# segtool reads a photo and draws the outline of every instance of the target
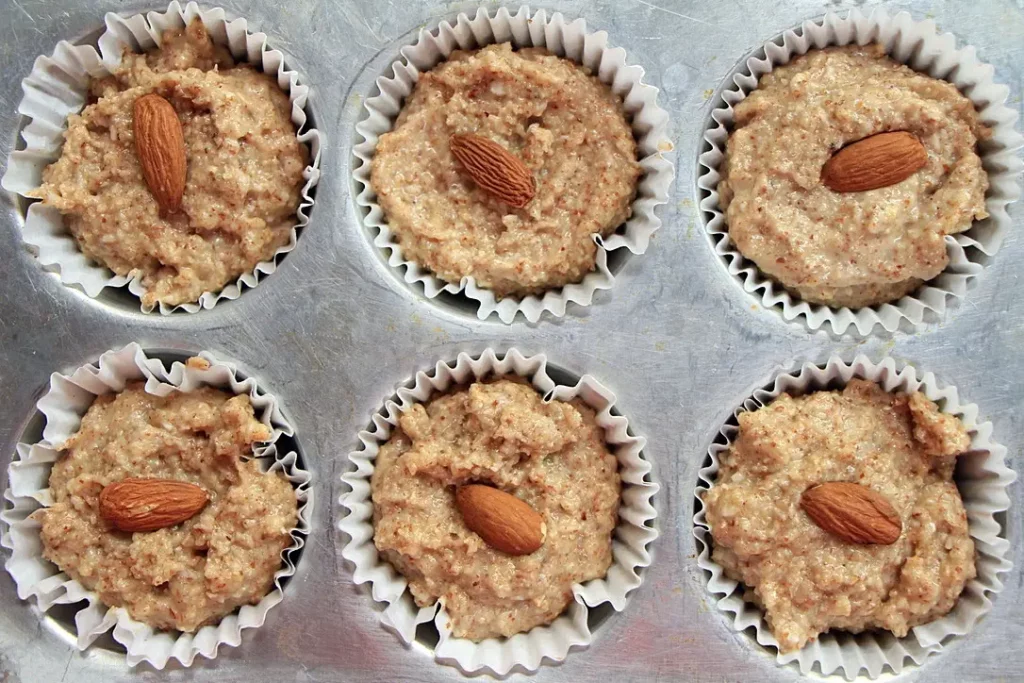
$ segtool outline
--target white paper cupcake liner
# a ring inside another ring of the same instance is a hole
[[[277,400],[259,388],[253,378],[240,379],[233,367],[204,352],[200,356],[211,364],[206,370],[175,362],[168,371],[159,360],[148,358],[139,345],[132,343],[120,350],[104,353],[97,364],[80,367],[70,375],[52,374],[49,389],[35,407],[47,419],[42,440],[35,444],[19,443],[8,471],[9,488],[3,493],[7,504],[0,516],[3,531],[2,545],[12,551],[5,567],[15,581],[20,599],[36,598],[39,609],[45,612],[55,605],[88,601],[88,605],[76,613],[77,648],[84,651],[97,637],[113,628],[113,638],[127,648],[127,663],[132,666],[145,662],[160,670],[173,658],[189,667],[197,655],[214,659],[221,645],[239,646],[242,630],[262,626],[269,610],[283,600],[282,581],[296,573],[293,554],[303,547],[313,503],[309,472],[300,467],[295,452],[279,453],[275,444],[282,435],[293,436],[293,429],[281,412]],[[143,379],[145,392],[162,397],[177,391],[190,392],[207,385],[250,397],[258,419],[273,431],[268,443],[254,448],[255,457],[266,459],[269,471],[283,471],[294,487],[299,505],[297,526],[291,530],[292,544],[282,552],[282,566],[274,575],[274,588],[257,605],[247,605],[213,625],[204,626],[194,633],[158,631],[130,617],[124,608],[107,608],[97,596],[43,557],[39,523],[28,516],[37,509],[53,504],[48,482],[52,465],[60,456],[59,446],[79,429],[81,419],[97,396],[122,391],[128,382]]]
[[[441,637],[433,653],[438,661],[455,664],[467,674],[485,669],[502,677],[515,667],[535,672],[545,659],[561,662],[573,647],[588,647],[592,639],[588,624],[588,608],[607,602],[618,612],[625,608],[628,594],[642,583],[641,569],[650,565],[649,545],[659,535],[652,525],[657,513],[651,501],[660,486],[644,479],[652,469],[642,454],[646,439],[629,434],[627,419],[612,412],[616,396],[587,374],[573,386],[557,385],[546,372],[547,360],[543,354],[525,357],[513,348],[500,358],[490,348],[477,359],[461,352],[453,366],[440,362],[430,371],[417,372],[412,386],[399,388],[395,399],[389,399],[372,419],[373,430],[360,432],[361,449],[348,454],[354,470],[341,478],[352,490],[339,498],[348,513],[337,525],[350,539],[341,554],[354,565],[354,582],[371,584],[373,599],[381,604],[381,623],[396,632],[407,645],[413,641],[417,625],[433,620]],[[618,525],[613,538],[613,563],[605,577],[573,586],[574,601],[556,621],[506,639],[489,639],[478,643],[453,636],[442,604],[418,609],[407,589],[407,580],[380,556],[375,546],[370,481],[379,447],[387,442],[402,413],[436,393],[486,377],[516,375],[527,378],[546,400],[568,401],[578,397],[597,411],[596,419],[618,459],[623,486]]]
[[[849,364],[834,355],[822,368],[806,362],[794,372],[780,372],[768,388],[756,390],[734,413],[757,410],[785,392],[799,393],[844,387],[853,377],[873,381],[889,392],[920,392],[939,405],[940,411],[960,418],[971,436],[971,449],[959,458],[955,478],[967,512],[971,536],[976,546],[977,577],[967,583],[953,611],[930,623],[915,627],[904,639],[880,630],[855,635],[845,632],[827,632],[796,652],[776,654],[778,664],[797,663],[802,674],[809,674],[816,665],[825,676],[840,670],[851,681],[863,670],[874,680],[887,668],[899,675],[908,659],[919,666],[928,655],[943,651],[955,637],[966,635],[991,608],[992,597],[1004,588],[999,576],[1011,570],[1012,564],[1007,557],[1009,545],[995,516],[1009,509],[1008,488],[1017,476],[1005,463],[1006,448],[991,440],[992,423],[978,423],[978,406],[962,403],[955,387],[941,385],[930,372],[919,375],[913,366],[898,367],[890,357],[875,364],[860,354]],[[758,644],[778,650],[778,644],[757,605],[743,601],[743,586],[725,576],[724,569],[711,558],[713,539],[702,508],[694,516],[694,533],[699,551],[698,565],[710,575],[708,589],[715,597],[718,609],[725,613],[737,633],[753,627]],[[699,499],[715,483],[721,453],[727,450],[739,431],[734,419],[721,428],[720,437],[708,450],[711,463],[700,470],[696,494]]]
[[[994,68],[978,60],[973,46],[958,48],[953,34],[938,34],[934,21],[916,21],[905,11],[892,16],[879,6],[866,15],[856,8],[843,17],[832,12],[817,20],[809,20],[769,42],[743,65],[722,92],[723,105],[713,111],[704,138],[711,150],[701,154],[698,186],[703,192],[700,207],[704,214],[713,216],[705,226],[716,253],[725,261],[728,271],[741,282],[747,292],[760,296],[763,306],[779,310],[787,322],[800,318],[811,331],[829,325],[834,334],[843,334],[853,326],[862,337],[870,334],[876,325],[891,333],[902,325],[912,330],[944,315],[951,299],[964,299],[971,279],[978,276],[999,248],[1012,224],[1005,207],[1020,197],[1019,175],[1024,167],[1017,155],[1024,139],[1014,128],[1019,114],[1006,104],[1010,89],[993,81]],[[945,238],[950,262],[942,273],[911,294],[893,302],[862,309],[833,308],[796,299],[782,285],[766,276],[733,245],[720,205],[717,184],[736,105],[755,89],[761,76],[814,48],[874,42],[884,45],[890,57],[928,75],[951,82],[974,103],[983,122],[992,128],[993,138],[979,145],[979,152],[991,184],[985,200],[989,218],[976,222],[969,230]]]
[[[165,30],[182,28],[198,16],[216,44],[226,46],[237,61],[249,63],[275,77],[281,89],[289,94],[292,121],[297,128],[297,139],[310,150],[310,165],[303,170],[305,183],[288,243],[278,249],[271,260],[263,261],[218,292],[204,292],[197,302],[171,306],[159,302],[158,309],[162,315],[178,310],[193,313],[214,307],[222,299],[237,299],[245,287],[253,287],[276,270],[279,257],[295,248],[298,229],[307,226],[313,201],[311,193],[319,181],[320,134],[315,128],[306,129],[309,86],[299,83],[299,74],[286,68],[282,52],[268,48],[265,33],[249,33],[245,19],[229,20],[222,8],[202,9],[193,1],[183,7],[176,1],[170,3],[166,12],[125,17],[109,12],[104,17],[106,29],[98,41],[99,51],[91,45],[75,45],[62,40],[50,57],[37,57],[30,75],[22,81],[24,96],[17,110],[28,119],[21,134],[26,148],[11,153],[0,187],[23,196],[41,186],[43,169],[60,157],[67,116],[80,111],[85,104],[89,79],[109,75],[121,62],[124,49],[136,52],[156,49]],[[63,284],[76,286],[94,299],[107,287],[125,287],[140,299],[146,292],[139,275],[121,276],[85,257],[67,228],[59,211],[36,202],[30,205],[23,225],[22,240],[32,247],[44,268],[58,272]],[[148,313],[153,307],[142,307]]]
[[[530,322],[537,322],[544,312],[562,318],[569,302],[589,307],[596,291],[610,289],[615,280],[607,265],[607,252],[624,247],[637,256],[645,252],[654,232],[662,225],[654,208],[667,202],[674,166],[662,155],[673,148],[668,137],[668,115],[656,102],[658,89],[642,82],[643,68],[627,64],[625,49],[609,47],[607,32],[588,33],[584,19],[567,22],[559,12],[549,15],[542,9],[531,15],[530,7],[524,5],[513,15],[505,8],[498,8],[493,17],[482,7],[473,18],[459,13],[454,25],[444,20],[435,31],[420,30],[417,42],[400,49],[401,59],[392,64],[393,77],[383,76],[377,79],[380,95],[366,99],[366,118],[355,127],[360,139],[352,150],[359,161],[353,173],[358,189],[356,203],[366,211],[365,225],[375,231],[374,245],[389,253],[388,264],[402,274],[405,283],[421,286],[426,297],[434,298],[443,292],[462,295],[476,302],[480,320],[495,313],[504,323],[511,323],[519,312]],[[491,290],[477,286],[473,277],[464,277],[458,284],[444,281],[425,268],[403,257],[400,246],[389,228],[370,182],[371,164],[379,137],[391,130],[405,98],[410,95],[421,72],[429,71],[458,49],[469,50],[509,41],[516,47],[542,47],[585,66],[622,98],[637,142],[642,171],[631,217],[621,229],[605,238],[593,235],[597,246],[596,269],[578,282],[538,295],[497,299]]]

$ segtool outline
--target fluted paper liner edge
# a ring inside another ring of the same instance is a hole
[[[313,501],[309,472],[299,466],[296,452],[278,453],[276,443],[282,435],[293,436],[293,429],[283,415],[276,398],[261,390],[253,378],[240,379],[232,366],[206,353],[198,354],[210,363],[208,370],[189,367],[177,361],[168,369],[158,360],[148,358],[139,345],[133,343],[119,350],[104,353],[95,365],[84,365],[68,375],[52,374],[48,391],[35,406],[47,421],[41,442],[19,443],[8,471],[9,488],[4,492],[5,508],[1,514],[3,546],[12,552],[4,566],[14,580],[21,600],[35,599],[43,613],[55,605],[88,601],[88,605],[75,613],[77,648],[85,650],[102,634],[113,628],[113,638],[127,648],[127,663],[132,666],[145,662],[162,670],[172,658],[189,667],[197,656],[215,658],[221,645],[239,646],[243,630],[262,626],[270,609],[283,600],[282,581],[295,573],[294,553],[304,547]],[[97,596],[43,557],[39,523],[29,518],[30,513],[53,502],[47,484],[51,467],[60,455],[59,446],[78,430],[82,417],[97,396],[122,391],[128,382],[143,379],[145,392],[163,397],[175,391],[189,392],[208,385],[236,394],[248,394],[259,420],[273,432],[269,442],[254,448],[254,455],[269,462],[269,471],[282,471],[294,487],[299,506],[297,526],[289,531],[293,542],[282,553],[282,567],[275,573],[273,589],[256,605],[246,605],[214,625],[204,626],[192,634],[157,630],[130,617],[125,609],[104,606]]]
[[[762,50],[746,60],[721,93],[723,104],[713,111],[703,138],[710,150],[701,154],[698,187],[702,195],[700,206],[702,214],[712,216],[704,227],[716,254],[724,261],[729,273],[740,281],[745,291],[760,298],[763,307],[779,310],[786,321],[801,321],[812,331],[828,326],[834,335],[846,334],[851,327],[861,336],[869,336],[877,325],[890,334],[902,327],[913,330],[944,316],[951,300],[964,300],[971,280],[981,274],[1013,225],[1005,207],[1022,195],[1019,177],[1024,166],[1018,156],[1024,140],[1015,128],[1019,114],[1007,104],[1010,89],[993,81],[994,68],[980,61],[973,46],[958,48],[953,34],[939,34],[933,20],[916,21],[905,11],[891,16],[880,6],[866,15],[856,8],[842,16],[831,12],[818,20],[808,20],[763,45]],[[981,121],[992,128],[993,137],[978,147],[990,184],[986,199],[987,220],[976,221],[968,231],[945,237],[949,264],[940,275],[897,301],[859,309],[829,307],[796,299],[779,283],[763,274],[754,262],[743,256],[731,241],[719,201],[717,187],[735,106],[756,88],[761,76],[813,48],[880,42],[892,58],[932,77],[950,81],[977,106]]]
[[[874,680],[887,669],[898,675],[908,661],[920,665],[929,655],[943,651],[954,637],[966,635],[992,607],[992,597],[1004,588],[999,576],[1010,571],[1009,544],[995,515],[1010,508],[1008,489],[1017,476],[1006,464],[1006,448],[991,440],[992,423],[978,421],[978,407],[973,404],[962,403],[956,388],[939,383],[931,372],[921,374],[911,365],[900,367],[889,357],[876,364],[860,354],[850,364],[833,355],[822,368],[807,362],[791,372],[779,371],[768,388],[756,390],[734,413],[752,411],[762,407],[784,392],[800,393],[846,385],[853,377],[874,381],[888,392],[920,392],[939,405],[940,411],[961,418],[971,437],[970,450],[959,458],[956,479],[967,513],[971,536],[976,546],[977,577],[968,582],[953,611],[927,624],[915,627],[904,639],[880,630],[853,635],[845,632],[825,633],[796,652],[775,654],[778,664],[796,663],[802,674],[809,674],[817,665],[825,676],[840,671],[851,681],[863,671]],[[713,595],[717,608],[724,613],[737,633],[753,627],[758,644],[777,651],[777,642],[758,607],[743,600],[742,586],[725,576],[723,568],[711,559],[712,538],[702,506],[693,518],[698,550],[698,565],[709,574],[708,591]],[[728,449],[739,430],[732,420],[721,428],[719,439],[708,449],[710,464],[700,469],[697,498],[714,485],[719,466],[719,455]]]
[[[377,603],[383,625],[396,632],[406,645],[413,641],[417,625],[433,620],[441,637],[434,651],[437,661],[453,663],[466,673],[487,670],[502,677],[514,668],[535,672],[544,660],[563,661],[571,649],[588,646],[593,638],[587,623],[588,608],[607,602],[618,612],[626,607],[627,597],[642,581],[640,570],[650,564],[649,544],[659,535],[652,525],[657,513],[651,501],[660,486],[644,479],[652,469],[642,454],[646,439],[629,434],[627,418],[612,413],[616,395],[586,374],[573,386],[557,385],[546,372],[547,360],[543,354],[526,357],[513,348],[500,356],[489,349],[477,358],[461,352],[452,366],[439,361],[433,369],[416,373],[413,385],[399,389],[372,418],[373,429],[359,433],[360,448],[348,455],[351,470],[341,478],[351,490],[339,498],[347,513],[337,527],[349,537],[341,555],[353,565],[355,584],[371,583],[371,595]],[[485,377],[516,375],[529,379],[533,387],[547,399],[568,401],[578,397],[597,411],[596,420],[618,459],[623,485],[618,524],[613,539],[613,561],[606,577],[573,586],[574,600],[565,612],[551,623],[505,639],[490,639],[477,643],[452,636],[443,606],[417,607],[408,591],[406,579],[378,555],[373,539],[370,481],[379,447],[388,440],[402,413],[438,393]]]
[[[106,29],[98,40],[99,52],[92,45],[76,45],[62,40],[51,55],[37,58],[29,75],[22,82],[23,98],[17,110],[28,120],[21,134],[25,149],[12,151],[1,184],[4,189],[24,196],[41,185],[43,169],[60,157],[67,116],[83,109],[89,78],[106,76],[121,62],[123,50],[138,51],[156,48],[164,31],[185,26],[192,20],[199,17],[215,43],[228,47],[236,61],[249,63],[275,78],[280,88],[288,94],[297,139],[310,150],[310,162],[303,172],[305,182],[288,243],[277,249],[270,260],[263,261],[217,292],[204,292],[197,301],[173,306],[160,302],[156,310],[165,315],[177,310],[193,313],[214,307],[219,301],[237,299],[246,288],[256,287],[263,278],[275,272],[280,257],[295,248],[299,230],[308,225],[313,189],[319,182],[321,135],[315,128],[304,129],[308,121],[305,109],[309,95],[309,86],[299,83],[299,74],[285,67],[283,53],[268,47],[265,33],[250,33],[245,18],[229,20],[223,8],[202,9],[193,1],[184,6],[173,0],[164,13],[151,12],[124,17],[114,13],[105,14]],[[63,284],[75,286],[94,299],[106,288],[125,288],[138,298],[144,313],[153,310],[141,304],[141,298],[146,292],[140,274],[121,276],[85,257],[58,210],[36,201],[29,206],[21,234],[45,269],[57,271]]]

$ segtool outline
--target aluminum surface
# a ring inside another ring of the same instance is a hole
[[[618,406],[649,442],[645,452],[662,487],[653,563],[625,610],[603,622],[590,649],[571,653],[563,665],[546,665],[534,676],[537,681],[789,681],[801,679],[796,668],[782,668],[746,634],[735,634],[708,598],[691,534],[694,487],[707,447],[732,409],[782,365],[862,352],[877,360],[885,354],[933,372],[978,405],[1017,468],[1024,445],[1024,294],[1018,275],[1024,268],[1024,239],[1012,233],[990,267],[944,321],[917,333],[859,340],[812,333],[761,307],[730,277],[703,235],[694,182],[702,130],[721,81],[745,54],[788,26],[852,4],[814,0],[650,3],[640,0],[544,3],[609,34],[662,92],[658,101],[670,112],[677,174],[671,203],[661,213],[665,224],[644,256],[628,259],[613,291],[599,292],[591,308],[573,307],[566,319],[508,326],[422,299],[396,278],[366,237],[351,196],[351,141],[365,94],[419,28],[476,8],[478,3],[437,4],[421,1],[260,2],[223,2],[229,12],[244,16],[286,55],[312,89],[311,110],[326,140],[317,203],[296,248],[258,288],[193,316],[142,315],[131,298],[92,300],[43,271],[19,241],[19,200],[6,194],[0,202],[0,396],[0,463],[3,471],[50,373],[93,361],[104,351],[137,340],[148,349],[207,350],[236,363],[279,397],[294,425],[317,495],[310,540],[282,604],[272,610],[264,627],[245,633],[242,645],[185,669],[126,668],[121,655],[96,647],[80,654],[63,628],[17,597],[9,575],[0,572],[0,680],[97,682],[137,680],[242,681],[443,681],[463,678],[457,669],[435,663],[425,647],[403,648],[396,636],[382,627],[367,588],[354,586],[340,551],[345,539],[334,529],[347,453],[381,401],[417,370],[488,346],[546,353],[552,363],[576,374],[591,373],[618,394]],[[49,54],[58,41],[94,34],[108,10],[127,14],[163,6],[151,1],[0,0],[0,158],[6,159],[19,127],[20,82],[38,55]],[[1019,484],[1006,523],[1015,567],[988,617],[966,638],[898,678],[907,681],[1019,680],[1024,667],[1022,591]],[[907,9],[972,44],[1011,90],[1011,106],[1021,110],[1024,79],[1024,3],[1020,0],[935,3],[911,0],[885,3],[892,12]],[[1022,226],[1020,205],[1009,209],[1017,229]]]

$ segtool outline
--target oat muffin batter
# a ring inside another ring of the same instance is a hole
[[[747,599],[761,605],[782,651],[796,650],[830,629],[858,632],[879,627],[904,637],[911,627],[934,620],[952,610],[967,581],[976,576],[974,547],[960,494],[952,478],[957,455],[969,449],[969,439],[960,420],[942,413],[922,394],[889,394],[872,382],[852,380],[842,392],[821,391],[797,398],[783,394],[766,407],[739,415],[739,435],[723,456],[716,482],[702,497],[713,539],[713,558],[731,577],[747,586]],[[810,486],[833,481],[857,482],[882,494],[899,514],[903,525],[901,537],[892,545],[854,545],[819,528],[800,507],[801,496]]]
[[[371,482],[376,547],[407,579],[418,606],[429,606],[440,600],[447,609],[455,636],[475,640],[512,635],[555,620],[572,600],[572,585],[605,576],[612,559],[611,536],[616,525],[621,485],[615,456],[610,454],[592,410],[579,401],[545,403],[533,388],[518,381],[501,380],[490,383],[477,383],[414,407],[400,418],[400,427],[378,453]],[[469,483],[491,484],[522,499],[544,518],[546,538],[541,548],[529,555],[511,556],[494,549],[467,528],[454,503],[454,487]]]
[[[273,255],[276,250],[288,242],[298,204],[308,152],[296,137],[288,98],[273,78],[247,65],[235,65],[226,49],[212,44],[202,24],[195,20],[186,31],[165,32],[161,48],[148,54],[127,54],[113,76],[91,82],[88,104],[79,115],[70,115],[61,157],[43,172],[43,185],[33,194],[60,211],[85,256],[121,275],[141,273],[145,305],[194,303],[204,291],[216,292]],[[188,166],[182,210],[164,217],[148,189],[135,151],[132,116],[134,100],[148,93],[157,93],[172,103],[182,123]]]
[[[984,199],[989,182],[975,147],[991,133],[980,121],[972,103],[950,83],[928,77],[886,57],[881,45],[814,50],[761,77],[758,88],[735,107],[735,129],[729,138],[719,191],[730,235],[740,252],[756,263],[761,270],[809,302],[835,306],[864,307],[898,299],[939,274],[949,263],[943,237],[969,229],[973,221],[987,217]],[[821,184],[821,169],[832,154],[847,144],[886,131],[907,131],[916,135],[928,153],[928,164],[905,180],[894,185],[864,192],[836,193]]]
[[[371,184],[405,258],[425,266],[446,281],[457,282],[468,275],[500,297],[529,295],[579,281],[595,267],[596,248],[591,235],[612,233],[629,217],[640,171],[635,143],[619,97],[579,65],[536,48],[514,51],[507,42],[472,52],[457,51],[432,71],[422,74],[401,112],[393,130],[380,138],[372,163]],[[520,159],[533,174],[537,195],[522,209],[514,209],[476,186],[452,156],[448,141],[455,134],[477,134],[498,143]]]
[[[253,443],[270,439],[270,430],[255,419],[248,395],[233,396],[210,387],[160,398],[147,393],[138,382],[118,394],[98,397],[84,416],[79,431],[63,445],[64,455],[54,464],[49,481],[54,504],[33,514],[40,522],[44,556],[85,587],[96,592],[105,605],[125,608],[130,616],[157,629],[176,629],[191,633],[206,624],[215,623],[241,605],[258,603],[272,588],[274,574],[281,566],[281,552],[292,544],[290,533],[297,520],[297,502],[293,487],[281,473],[262,473],[258,462],[251,459]],[[126,533],[113,530],[98,513],[98,496],[105,486],[132,477],[172,479],[198,484],[211,498],[203,510],[182,524],[149,532]]]

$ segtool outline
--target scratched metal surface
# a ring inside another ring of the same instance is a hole
[[[654,562],[625,611],[605,621],[591,647],[535,674],[537,681],[790,681],[800,678],[796,669],[779,667],[748,635],[733,633],[706,595],[690,531],[696,473],[711,439],[735,406],[783,364],[864,352],[876,359],[887,354],[934,371],[979,406],[1016,466],[1024,443],[1024,295],[1017,276],[1024,266],[1024,238],[1011,234],[991,268],[945,321],[921,332],[859,342],[808,332],[755,305],[711,252],[694,207],[696,157],[713,93],[744,54],[786,27],[851,3],[812,0],[651,3],[638,0],[544,3],[605,30],[647,73],[672,117],[677,177],[663,227],[645,256],[629,260],[614,291],[599,293],[593,308],[575,308],[564,320],[507,326],[424,301],[398,281],[366,239],[352,200],[350,170],[353,126],[373,82],[420,27],[476,7],[471,3],[290,0],[224,3],[266,33],[313,88],[312,109],[326,138],[321,182],[311,223],[275,275],[237,300],[193,316],[144,316],[125,299],[93,301],[44,272],[20,244],[18,203],[9,195],[0,200],[0,396],[0,467],[3,471],[51,371],[75,368],[107,350],[137,340],[150,349],[207,350],[235,361],[278,395],[295,423],[307,465],[316,477],[317,507],[310,540],[284,602],[272,611],[264,628],[246,632],[240,648],[223,648],[218,658],[159,673],[145,666],[131,672],[117,653],[98,646],[79,654],[61,625],[18,599],[8,574],[0,573],[0,681],[71,681],[183,680],[196,681],[441,681],[461,678],[457,669],[437,664],[422,645],[406,649],[380,625],[367,590],[354,585],[339,552],[344,540],[334,529],[345,457],[377,405],[416,370],[488,346],[547,353],[552,362],[574,373],[592,373],[618,393],[620,408],[649,440],[647,454],[663,487],[657,499],[661,537],[654,546]],[[150,0],[0,0],[0,158],[6,159],[19,127],[20,83],[37,55],[49,54],[58,40],[83,37],[100,27],[104,11],[131,13],[160,6]],[[901,680],[1018,680],[1024,666],[1022,598],[1021,505],[1006,518],[1016,566],[990,615],[973,633]],[[987,0],[974,3],[914,1],[885,4],[935,19],[993,64],[1019,110],[1024,82],[1024,3],[1020,0]],[[1022,209],[1011,208],[1018,229]]]

